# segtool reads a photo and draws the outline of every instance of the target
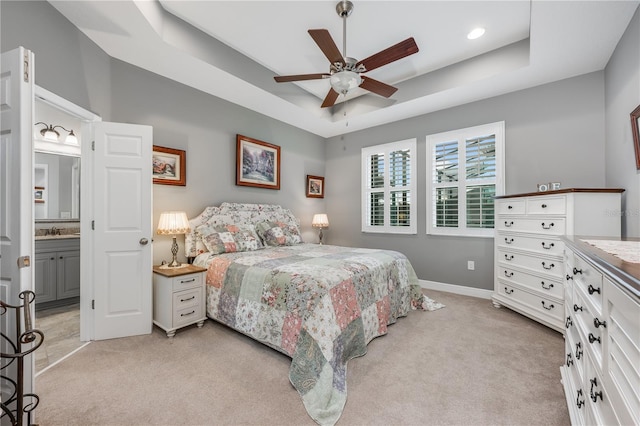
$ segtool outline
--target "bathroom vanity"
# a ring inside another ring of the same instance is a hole
[[[80,294],[80,239],[78,233],[57,235],[35,236],[35,257],[34,261],[35,275],[36,310],[40,310],[60,306],[78,303]]]

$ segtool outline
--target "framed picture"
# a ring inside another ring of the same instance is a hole
[[[636,162],[637,170],[640,170],[640,130],[639,132],[640,124],[640,104],[637,108],[632,111],[630,115],[631,121],[633,141],[635,153]]]
[[[306,180],[306,197],[315,198],[324,198],[324,177],[309,175],[307,175]]]
[[[153,167],[152,165],[153,183],[156,184],[186,186],[186,156],[185,151],[176,149],[162,147],[154,145],[152,155]]]
[[[236,146],[236,185],[243,186],[249,186],[280,190],[280,147],[276,145],[271,144],[241,135],[237,135]]]

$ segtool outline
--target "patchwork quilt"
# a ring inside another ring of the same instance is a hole
[[[194,263],[207,268],[207,312],[208,316],[284,353],[292,358],[289,379],[300,395],[309,415],[320,425],[333,425],[339,418],[346,402],[346,367],[348,359],[366,354],[366,345],[375,337],[386,334],[388,326],[413,309],[434,310],[443,306],[423,295],[411,264],[403,254],[394,251],[309,244],[303,244],[267,247],[261,250],[218,254],[204,253],[198,256]]]

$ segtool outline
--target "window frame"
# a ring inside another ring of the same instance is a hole
[[[466,226],[467,216],[466,205],[466,191],[468,187],[479,186],[489,184],[495,185],[495,196],[503,195],[505,190],[504,168],[505,162],[505,121],[490,123],[430,135],[426,136],[426,198],[427,202],[426,227],[426,233],[432,235],[440,235],[474,237],[494,237],[495,228],[470,228]],[[495,178],[474,179],[467,181],[466,172],[466,141],[491,134],[495,135]],[[433,178],[435,170],[434,146],[440,144],[457,141],[458,149],[458,179],[457,184],[450,183],[446,185],[439,185],[435,183]],[[459,194],[464,194],[465,196],[458,196],[458,227],[436,227],[434,223],[435,209],[435,198],[433,193],[435,188],[447,186],[457,188]]]
[[[361,232],[366,233],[411,234],[417,234],[417,169],[418,165],[417,154],[417,138],[403,140],[361,148],[362,183],[361,188]],[[408,190],[410,199],[409,210],[410,226],[391,226],[391,211],[389,203],[385,202],[384,207],[384,226],[369,225],[369,203],[370,195],[375,192],[384,192],[384,200],[390,200],[391,191]],[[409,179],[409,185],[391,187],[389,183],[390,169],[389,164],[390,152],[408,149],[410,162]],[[370,159],[373,154],[384,154],[384,179],[383,190],[373,190],[370,185],[371,179],[371,166]]]

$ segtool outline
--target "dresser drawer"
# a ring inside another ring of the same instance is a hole
[[[202,287],[202,274],[198,273],[194,274],[190,274],[177,277],[173,278],[172,282],[173,284],[173,291],[178,291],[190,288],[198,287]]]
[[[501,266],[498,272],[502,279],[518,284],[529,289],[533,292],[538,293],[542,296],[548,298],[555,298],[559,300],[563,300],[564,287],[561,280],[551,280],[547,278],[544,278],[515,269]]]
[[[181,291],[173,294],[173,305],[175,310],[179,310],[201,305],[202,301],[202,289],[200,287],[192,289]]]
[[[596,326],[595,320],[602,320],[602,317],[593,312],[593,307],[583,299],[583,295],[575,291],[573,305],[569,307],[573,312],[574,321],[582,337],[585,346],[588,346],[593,356],[593,361],[597,363],[600,368],[602,364],[603,343],[606,338],[605,333],[607,329],[603,326]]]
[[[573,320],[573,316],[567,315],[569,319],[565,319],[566,332],[565,337],[565,344],[567,352],[572,354],[571,359],[573,362],[573,366],[576,370],[576,378],[577,382],[581,382],[584,376],[584,364],[585,356],[584,352],[585,348],[581,337],[577,330],[577,326]]]
[[[497,202],[497,213],[500,215],[510,215],[525,214],[526,208],[526,204],[525,200],[519,199],[512,199],[510,200],[502,200]]]
[[[595,307],[597,311],[595,313],[600,314],[602,311],[602,296],[603,278],[602,273],[595,268],[595,267],[578,255],[573,255],[572,260],[574,262],[567,262],[574,265],[571,270],[567,270],[567,274],[571,275],[576,287],[576,291],[581,291],[584,295]]]
[[[501,267],[517,267],[529,269],[531,271],[553,276],[558,280],[562,277],[563,271],[563,264],[561,260],[544,258],[533,255],[525,254],[499,249],[497,253],[497,260]]]
[[[560,197],[538,197],[527,200],[526,210],[527,214],[556,215],[566,215],[566,198],[562,196]]]
[[[555,236],[545,237],[529,236],[525,236],[509,234],[503,234],[499,233],[496,238],[497,238],[496,242],[499,247],[513,248],[538,252],[542,254],[551,255],[562,256],[564,251],[564,243]]]
[[[548,317],[556,324],[561,325],[563,321],[564,311],[564,306],[562,302],[552,301],[526,291],[507,282],[502,281],[499,283],[501,296],[506,298],[516,303],[514,306],[518,304],[523,305],[530,310],[534,310],[540,314]]]
[[[501,217],[496,221],[497,230],[500,231],[521,232],[534,233],[544,235],[552,235],[557,236],[565,234],[565,218],[542,218],[538,219],[518,218],[510,217],[512,218]]]

